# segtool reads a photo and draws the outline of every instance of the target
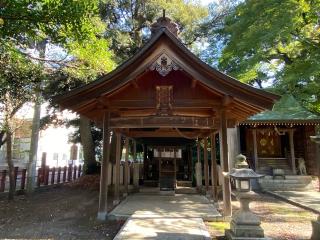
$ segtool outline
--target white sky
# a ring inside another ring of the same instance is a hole
[[[205,5],[209,5],[208,4],[213,2],[217,2],[219,0],[200,0],[201,4]]]

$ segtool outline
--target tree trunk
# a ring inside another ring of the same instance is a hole
[[[33,117],[32,128],[31,139],[29,157],[29,161],[27,167],[27,185],[26,189],[28,193],[29,193],[33,191],[35,186],[36,166],[37,160],[38,144],[40,127],[41,105],[41,93],[40,95],[41,87],[41,82],[40,82],[37,87],[35,95],[34,115]],[[39,57],[41,58],[45,58],[47,40],[45,39],[37,43],[36,47],[39,52]]]
[[[88,174],[92,174],[97,172],[97,163],[95,157],[95,148],[91,131],[91,125],[90,120],[83,116],[80,116],[80,133],[81,143],[83,147],[85,171]]]
[[[37,157],[38,143],[39,137],[40,123],[41,105],[39,100],[40,96],[40,95],[39,91],[36,95],[36,101],[34,107],[34,113],[32,125],[32,130],[30,148],[29,157],[29,161],[27,167],[27,185],[26,189],[28,193],[31,193],[34,189],[35,185],[36,167]]]
[[[9,173],[9,184],[10,182],[9,189],[9,193],[8,198],[9,200],[13,200],[14,198],[16,186],[15,179],[15,175],[14,166],[12,158],[12,134],[9,129],[6,134],[6,143],[7,161]]]

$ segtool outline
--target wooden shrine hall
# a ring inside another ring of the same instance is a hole
[[[110,160],[110,135],[112,131],[117,137],[117,144],[115,198],[119,200],[119,192],[120,136],[148,142],[152,141],[154,145],[164,148],[168,145],[173,146],[180,146],[193,139],[206,139],[219,132],[220,150],[220,161],[223,172],[229,172],[228,148],[227,139],[227,128],[235,126],[249,117],[266,109],[271,109],[278,96],[252,87],[242,83],[216,70],[203,62],[188,50],[178,38],[178,26],[168,18],[164,16],[151,25],[151,38],[134,56],[110,73],[105,75],[93,82],[55,97],[54,101],[59,104],[62,109],[69,109],[90,119],[103,129],[103,153],[101,167],[100,188],[98,218],[104,220],[107,216],[108,168]],[[231,215],[231,191],[229,178],[225,177],[222,184],[224,207],[224,215]],[[208,186],[208,165],[204,166],[206,183]],[[216,161],[212,161],[212,170],[216,173]],[[128,172],[124,170],[124,178],[126,179]],[[129,190],[125,180],[125,191]],[[128,166],[128,161],[125,161],[125,170]],[[173,153],[180,154],[178,150]],[[145,167],[144,172],[149,171]],[[210,151],[214,155],[215,151]]]

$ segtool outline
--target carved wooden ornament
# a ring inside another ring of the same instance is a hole
[[[161,76],[166,76],[167,74],[173,70],[175,70],[175,71],[179,69],[179,66],[170,58],[165,54],[163,54],[150,66],[150,70],[154,70],[158,71]]]

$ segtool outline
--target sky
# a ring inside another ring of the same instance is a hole
[[[209,5],[208,4],[213,2],[217,2],[217,0],[200,0],[201,4],[205,5]]]

